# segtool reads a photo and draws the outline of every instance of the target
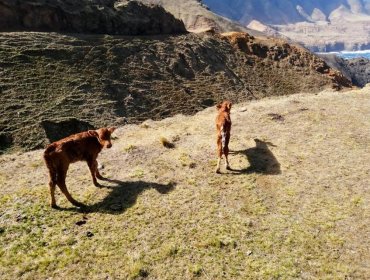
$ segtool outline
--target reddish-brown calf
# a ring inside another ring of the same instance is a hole
[[[111,141],[111,135],[116,128],[113,127],[109,128],[101,128],[97,130],[91,130],[75,134],[50,144],[46,149],[44,153],[44,159],[49,172],[50,180],[49,185],[51,197],[51,207],[56,208],[55,189],[57,184],[68,200],[74,205],[78,207],[83,207],[84,205],[73,198],[68,191],[65,182],[67,171],[70,164],[79,161],[86,161],[89,167],[93,180],[95,186],[100,186],[96,178],[101,179],[105,179],[99,174],[98,167],[97,158],[103,147],[109,148],[112,146]]]
[[[217,105],[218,114],[216,119],[217,139],[217,145],[218,161],[216,171],[216,173],[220,173],[220,164],[223,153],[226,160],[225,165],[226,169],[231,169],[229,163],[228,158],[229,150],[228,145],[230,140],[231,124],[230,112],[232,104],[230,101],[224,101]]]

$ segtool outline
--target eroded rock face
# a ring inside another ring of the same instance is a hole
[[[370,60],[365,58],[344,59],[333,54],[319,54],[331,67],[340,71],[350,80],[351,80],[353,84],[359,87],[363,87],[370,82]]]
[[[126,35],[143,35],[166,34],[185,33],[186,29],[182,21],[177,19],[161,7],[157,6],[149,6],[133,1],[122,3],[110,0],[94,0],[90,1],[86,0],[75,1],[69,0],[28,0],[22,1],[0,0],[0,31],[49,31],[79,33],[84,33]]]
[[[137,0],[147,4],[153,4],[161,6],[172,14],[177,18],[181,19],[184,23],[188,31],[197,33],[209,30],[213,30],[217,32],[221,32],[238,31],[252,33],[256,35],[263,35],[258,32],[247,28],[246,29],[245,25],[241,24],[221,16],[224,13],[217,14],[213,13],[201,0]],[[126,2],[131,0],[118,0],[121,2]],[[223,2],[228,3],[228,0]]]
[[[246,33],[236,32],[222,33],[221,38],[230,42],[235,47],[248,55],[255,56],[272,65],[285,68],[291,68],[308,69],[311,71],[322,74],[330,78],[333,83],[333,88],[339,89],[351,86],[351,81],[339,71],[333,69],[322,59],[314,55],[299,45],[289,44],[285,41],[280,39],[274,39],[256,38]]]

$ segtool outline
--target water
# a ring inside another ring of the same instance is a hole
[[[365,58],[370,59],[370,50],[365,50],[361,51],[348,51],[334,52],[334,54],[345,59],[349,59],[362,57]]]

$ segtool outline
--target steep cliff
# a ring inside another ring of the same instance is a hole
[[[365,58],[344,59],[333,54],[320,54],[319,56],[326,61],[329,66],[342,72],[348,79],[352,81],[353,84],[360,87],[364,87],[366,84],[370,83],[370,60]]]

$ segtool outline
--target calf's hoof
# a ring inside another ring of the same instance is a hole
[[[229,166],[226,166],[227,171],[228,170],[232,170],[233,169]]]
[[[221,173],[220,169],[216,169],[216,171],[214,171],[218,174],[222,174]]]
[[[75,206],[80,208],[84,208],[88,207],[84,204],[79,202],[76,202],[72,204]]]

